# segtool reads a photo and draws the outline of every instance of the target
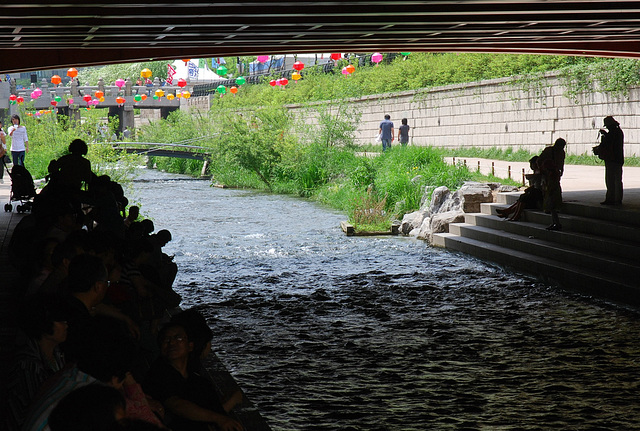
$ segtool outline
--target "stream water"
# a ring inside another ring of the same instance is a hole
[[[174,239],[164,249],[180,266],[175,288],[184,297],[184,308],[196,306],[205,314],[215,334],[214,350],[274,430],[640,430],[638,379],[640,375],[639,314],[559,289],[468,256],[429,247],[425,242],[399,237],[345,237],[338,225],[345,215],[305,200],[244,190],[211,188],[208,182],[144,170],[130,195],[155,222],[156,229],[170,229]]]

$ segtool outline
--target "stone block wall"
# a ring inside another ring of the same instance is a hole
[[[567,140],[567,152],[571,154],[591,153],[591,148],[597,144],[598,129],[602,127],[602,121],[605,116],[612,115],[619,121],[625,134],[625,152],[627,156],[640,155],[640,119],[637,114],[640,109],[640,88],[632,88],[628,97],[617,98],[601,93],[588,94],[580,98],[577,103],[564,96],[564,89],[555,76],[548,74],[543,96],[523,91],[509,84],[509,79],[499,79],[413,91],[367,96],[347,101],[348,105],[362,114],[355,140],[360,144],[374,143],[374,139],[384,115],[388,113],[396,128],[400,126],[402,118],[407,118],[410,126],[410,145],[445,147],[523,148],[535,154],[561,137]],[[300,112],[295,116],[305,118],[309,124],[317,123],[304,106],[292,105],[288,108]],[[188,105],[200,107],[209,104],[209,99],[191,98]]]

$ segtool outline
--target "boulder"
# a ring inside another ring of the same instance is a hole
[[[428,214],[428,210],[420,210],[404,215],[400,225],[400,232],[404,235],[409,235],[412,230],[418,228],[422,225],[423,221]]]
[[[455,193],[460,195],[460,199],[462,203],[462,211],[466,213],[476,213],[480,212],[480,203],[486,203],[493,202],[494,199],[491,187],[487,184],[467,182]]]

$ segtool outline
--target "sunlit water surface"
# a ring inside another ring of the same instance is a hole
[[[345,237],[338,225],[346,216],[306,200],[251,191],[213,188],[207,182],[146,170],[134,185],[133,199],[141,202],[144,213],[152,217],[157,229],[170,229],[174,239],[164,250],[174,255],[180,269],[175,288],[184,298],[183,307],[199,306],[215,332],[214,350],[274,430],[619,430],[640,429],[638,390],[640,350],[638,339],[640,320],[636,313],[566,292],[467,256],[429,247],[425,242],[399,237]]]

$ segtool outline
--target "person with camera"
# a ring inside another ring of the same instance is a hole
[[[623,196],[622,171],[624,160],[623,141],[624,143],[624,134],[620,127],[619,123],[611,116],[604,117],[604,126],[606,130],[601,128],[599,132],[601,141],[600,145],[593,148],[593,152],[602,160],[605,162],[605,183],[607,190],[605,199],[600,205],[621,205]]]

